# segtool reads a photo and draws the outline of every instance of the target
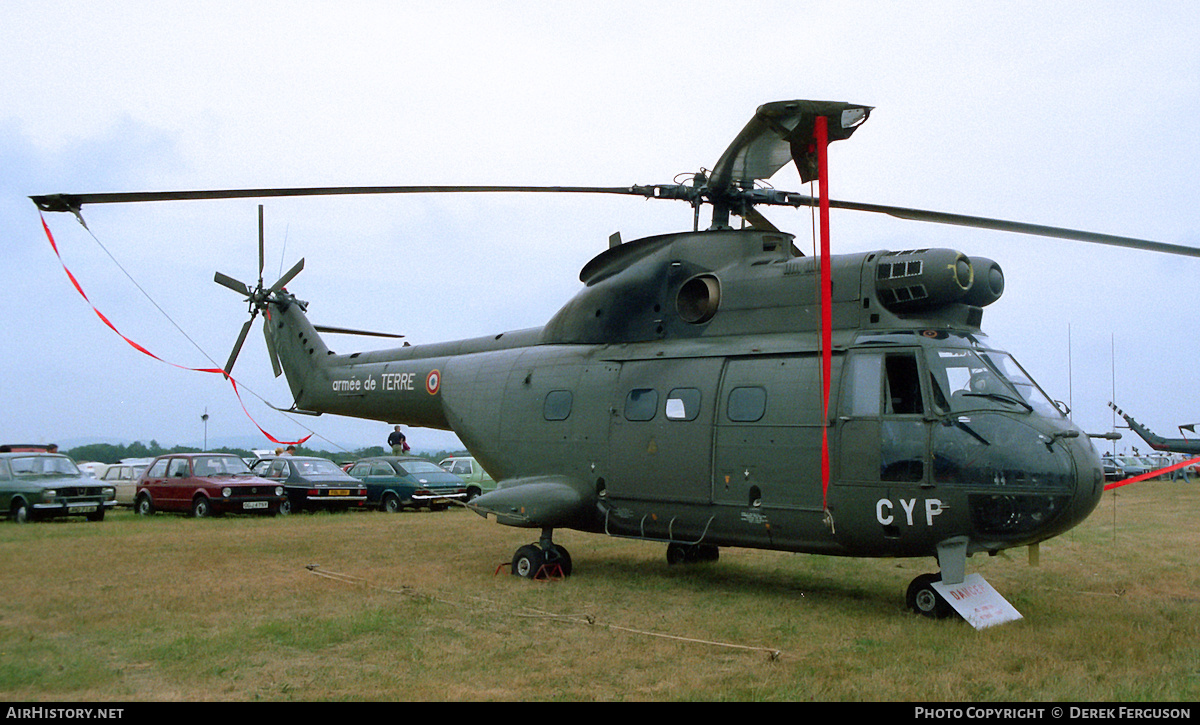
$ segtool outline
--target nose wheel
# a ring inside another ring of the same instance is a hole
[[[931,584],[941,581],[941,574],[924,574],[915,578],[909,585],[906,595],[906,601],[908,608],[917,613],[930,618],[942,619],[951,615],[954,611],[950,605]]]
[[[517,549],[513,556],[511,570],[512,575],[530,579],[541,579],[570,576],[572,572],[572,563],[570,555],[564,547],[553,543],[552,538],[552,530],[546,529],[538,543],[527,544]]]

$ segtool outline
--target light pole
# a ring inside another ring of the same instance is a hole
[[[207,449],[207,424],[209,417],[207,410],[202,414],[201,419],[204,425],[204,444],[203,449],[206,453]]]

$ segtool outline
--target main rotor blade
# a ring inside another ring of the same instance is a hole
[[[214,281],[238,293],[248,297],[251,295],[251,291],[247,285],[218,271],[215,274]]]
[[[282,289],[297,275],[301,272],[304,266],[304,260],[303,258],[277,281],[273,284],[269,290],[271,292],[277,292]]]
[[[824,116],[831,120],[828,127],[830,142],[847,138],[869,117],[872,107],[840,102],[794,100],[770,103],[757,107],[755,114],[722,155],[715,165],[709,178],[710,188],[750,187],[755,180],[768,179],[789,162],[796,160],[803,181],[808,181],[808,164],[803,158],[811,141],[816,117]],[[798,149],[802,158],[796,158]]]
[[[851,210],[882,213],[901,219],[970,227],[1056,238],[1196,257],[1200,257],[1200,249],[1192,247],[1142,239],[990,218],[882,205],[830,200],[830,207]],[[816,204],[816,200],[806,196],[808,206]]]
[[[260,204],[258,207],[258,282],[260,288],[263,280],[262,276],[264,267],[264,207]]]
[[[77,212],[84,204],[226,199],[306,196],[422,193],[548,192],[553,193],[604,193],[634,195],[645,194],[629,187],[518,186],[484,186],[372,186],[350,187],[308,187],[144,192],[127,192],[41,195],[30,197],[40,210],[48,212]]]

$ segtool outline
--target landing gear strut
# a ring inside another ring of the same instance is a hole
[[[544,529],[538,542],[519,547],[513,556],[511,571],[512,575],[530,579],[542,579],[554,576],[570,576],[572,569],[572,562],[569,554],[565,548],[552,542],[552,529]]]

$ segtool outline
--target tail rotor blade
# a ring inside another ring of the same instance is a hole
[[[302,271],[304,264],[304,259],[302,259],[286,273],[274,284],[270,288],[269,292],[277,292],[282,289],[297,275]]]
[[[226,375],[230,373],[242,346],[244,343],[253,319],[253,314],[250,319],[242,327],[236,343],[224,368]]]
[[[251,295],[251,291],[247,285],[233,278],[219,272],[215,272],[214,281],[238,293],[248,297]]]

